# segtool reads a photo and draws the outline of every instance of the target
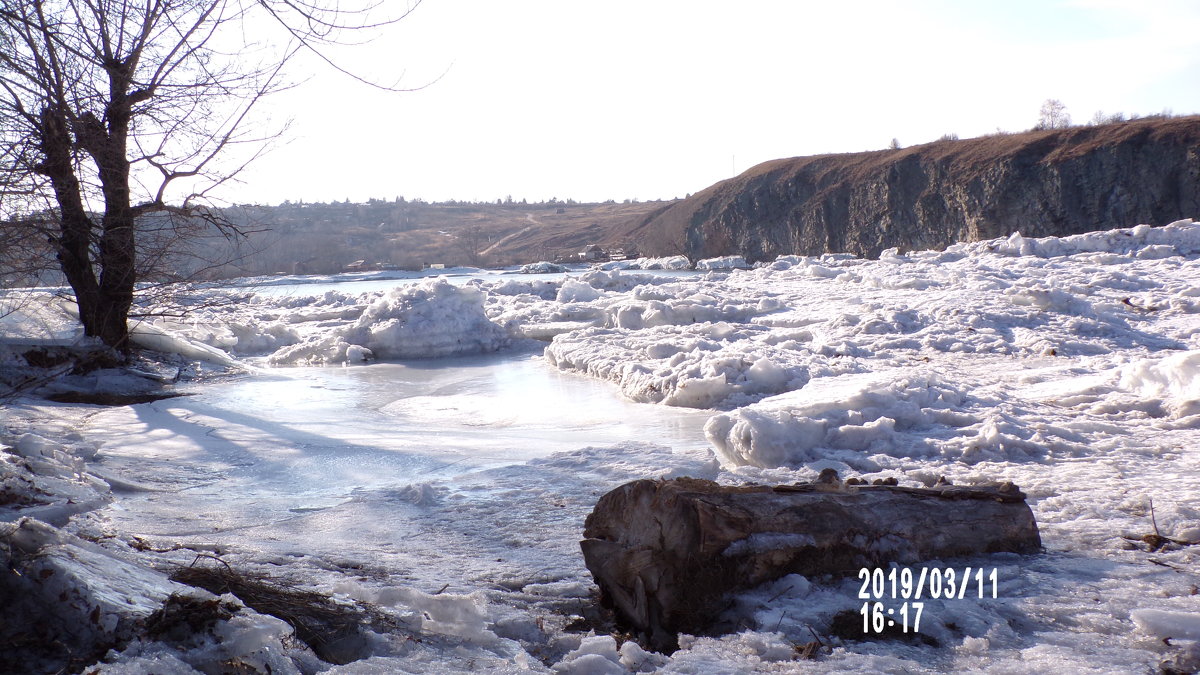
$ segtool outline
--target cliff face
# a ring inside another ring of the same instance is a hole
[[[903,250],[941,248],[957,241],[988,239],[1018,231],[1027,236],[1061,235],[1147,223],[1160,225],[1185,217],[1200,216],[1200,116],[1169,119],[1150,119],[1100,126],[1009,134],[957,141],[944,141],[897,150],[794,158],[768,162],[674,204],[638,224],[629,233],[664,250],[683,248],[698,258],[738,253],[752,260],[771,259],[780,254],[814,255],[829,252],[846,252],[871,257],[892,246]]]

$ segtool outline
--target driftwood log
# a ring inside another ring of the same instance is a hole
[[[939,486],[927,489],[882,485],[843,486],[834,476],[832,482],[793,485],[733,487],[691,478],[633,481],[603,495],[586,521],[582,546],[585,562],[601,591],[601,601],[654,649],[674,649],[678,633],[706,634],[727,602],[726,595],[793,573],[806,575],[855,574],[859,569],[992,552],[1036,552],[1041,545],[1036,522],[1022,492],[1010,483],[988,487]]]

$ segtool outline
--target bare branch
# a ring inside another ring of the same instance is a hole
[[[414,88],[402,88],[398,86],[402,75],[391,85],[385,85],[367,79],[342,67],[320,49],[323,44],[334,44],[329,36],[339,31],[379,27],[392,24],[404,19],[420,5],[420,0],[414,3],[400,16],[384,22],[354,26],[342,24],[324,19],[320,10],[314,5],[293,0],[260,0],[260,4],[277,23],[285,30],[307,51],[338,72],[360,83],[379,90],[394,92],[409,92],[421,90],[437,82],[445,73],[429,83]],[[307,23],[304,29],[292,26],[287,20],[287,13],[280,10],[280,6],[294,10]],[[343,17],[354,12],[336,12],[335,14]],[[371,10],[383,3],[379,2],[370,6]]]
[[[261,131],[253,118],[265,96],[287,89],[286,68],[302,50],[313,53],[333,68],[371,86],[395,91],[346,72],[322,50],[405,18],[419,3],[378,21],[383,0],[303,0],[0,0],[0,215],[45,243],[39,259],[56,258],[74,293],[84,331],[120,348],[126,346],[128,315],[134,299],[136,281],[155,275],[158,262],[197,252],[188,237],[240,237],[247,232],[206,204],[215,190],[233,180],[277,138],[282,129]],[[258,15],[279,34],[248,40],[241,34],[246,20]]]

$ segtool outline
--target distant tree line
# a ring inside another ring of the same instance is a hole
[[[462,200],[450,199],[439,201],[428,201],[418,197],[410,199],[398,195],[391,199],[368,198],[366,202],[353,202],[348,198],[342,201],[307,201],[300,199],[294,202],[288,199],[275,206],[282,207],[343,206],[376,206],[388,204],[448,207],[459,206],[473,207],[496,206],[519,208],[536,207],[547,208],[555,206],[588,206],[600,204],[615,204],[619,202],[611,199],[601,202],[581,202],[570,198],[563,200],[553,197],[547,200],[531,202],[524,198],[516,202],[511,195],[491,201]],[[242,203],[240,207],[265,206],[260,204]],[[638,203],[638,199],[626,199],[623,203]]]
[[[1064,129],[1075,126],[1065,104],[1059,99],[1047,99],[1039,110],[1037,122],[1029,131]],[[1127,116],[1122,112],[1108,113],[1097,110],[1085,126],[1098,126],[1142,119],[1166,119],[1176,116],[1169,108],[1159,113],[1144,115],[1132,114]],[[950,132],[939,137],[938,141],[959,141],[959,134]],[[903,147],[897,138],[893,138],[888,146],[888,150],[898,150]],[[1009,133],[998,128],[995,135],[1005,135]]]

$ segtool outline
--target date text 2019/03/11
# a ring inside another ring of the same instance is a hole
[[[918,570],[907,567],[893,567],[886,570],[879,568],[861,568],[857,577],[863,582],[857,595],[860,600],[919,600],[926,597],[933,599],[964,599],[969,592],[975,597],[982,599],[986,597],[998,598],[998,572],[996,568],[991,569],[966,567],[960,572],[953,568],[923,567]]]

